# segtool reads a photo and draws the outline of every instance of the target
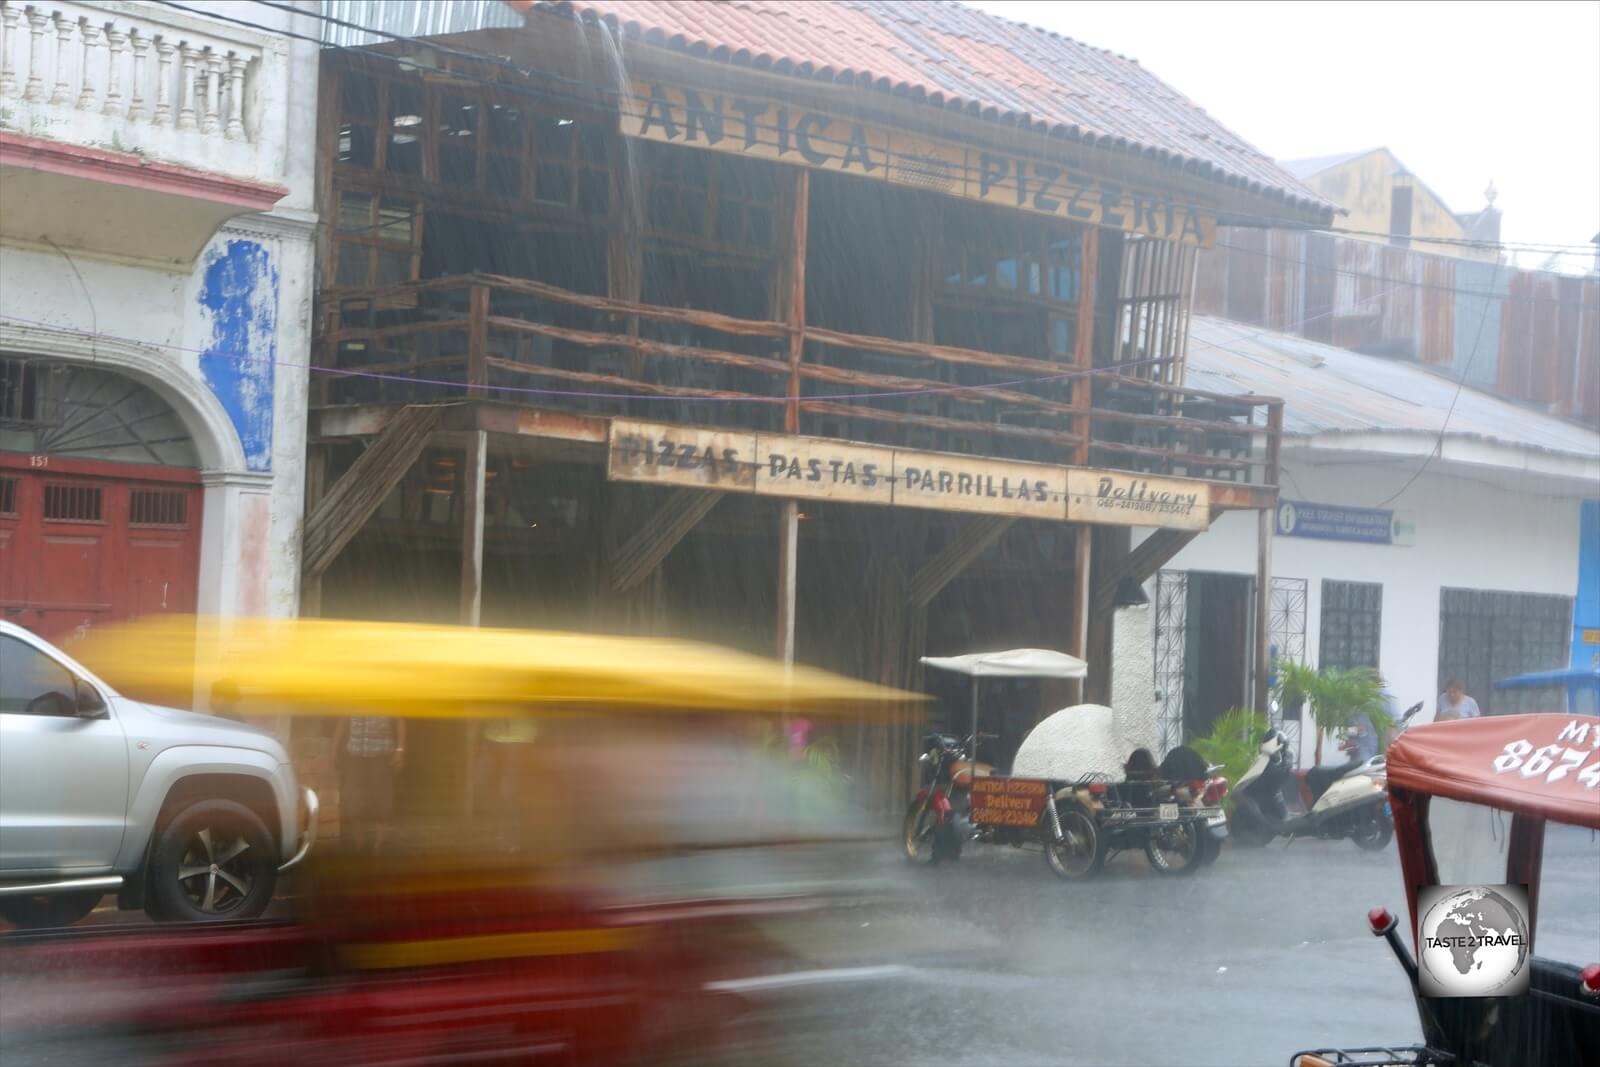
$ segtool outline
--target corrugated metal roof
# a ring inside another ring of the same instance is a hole
[[[1164,161],[1177,169],[1273,200],[1310,222],[1331,221],[1332,207],[1266,156],[1132,60],[1058,35],[950,2],[905,3],[882,0],[506,0],[515,8],[604,22],[631,38],[698,56],[778,73],[883,91],[1054,136]]]
[[[1380,150],[1370,148],[1357,151],[1278,162],[1280,166],[1294,176],[1301,179],[1309,178],[1331,168]]]
[[[1226,320],[1193,316],[1185,384],[1196,389],[1222,393],[1270,395],[1285,400],[1285,432],[1293,436],[1339,433],[1411,433],[1436,435],[1450,411],[1447,438],[1495,442],[1507,446],[1600,460],[1600,431],[1522,407],[1468,386],[1457,391],[1457,381],[1414,364],[1362,354]]]
[[[392,0],[323,0],[320,13],[325,17],[320,22],[322,43],[334,47],[361,47],[386,43],[392,37],[429,37],[494,28],[516,28],[523,24],[522,16],[501,0],[432,0],[426,3],[403,3]],[[377,33],[364,32],[362,28],[381,31]]]

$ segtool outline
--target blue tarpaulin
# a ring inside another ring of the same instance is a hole
[[[1493,682],[1494,689],[1565,687],[1567,695],[1567,709],[1569,713],[1600,714],[1600,668],[1582,667],[1533,672]],[[1581,707],[1583,694],[1589,694],[1588,707]]]

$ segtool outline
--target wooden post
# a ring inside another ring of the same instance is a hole
[[[798,523],[799,508],[796,500],[786,500],[781,503],[779,521],[778,562],[778,597],[776,639],[776,654],[786,665],[794,662],[795,638]]]
[[[1276,487],[1280,485],[1280,459],[1283,428],[1284,406],[1283,401],[1277,401],[1268,406],[1267,419],[1267,434],[1264,451],[1264,483]]]
[[[1081,375],[1073,379],[1072,405],[1075,410],[1070,429],[1081,438],[1073,447],[1071,461],[1074,466],[1087,466],[1089,462],[1092,412],[1092,378],[1088,376],[1093,367],[1093,334],[1098,254],[1098,228],[1086,225],[1083,230],[1080,246],[1080,272],[1076,332],[1074,344],[1074,367]]]
[[[491,290],[488,286],[479,284],[472,287],[470,291],[467,372],[468,395],[476,399],[482,399],[486,396],[488,379],[487,368],[487,332]]]
[[[1270,662],[1269,648],[1272,538],[1276,509],[1264,508],[1258,511],[1258,546],[1255,598],[1254,652],[1255,665],[1253,705],[1259,713],[1266,715],[1268,710]]]
[[[787,268],[787,286],[781,311],[790,332],[788,354],[789,374],[787,382],[785,413],[785,432],[792,434],[799,433],[799,401],[801,390],[800,368],[804,345],[806,266],[809,195],[809,172],[804,168],[793,168],[794,178],[789,246],[790,257]]]
[[[460,584],[460,623],[469,626],[479,626],[481,617],[482,581],[484,540],[487,433],[482,430],[470,432],[463,471],[462,521],[462,542]]]
[[[1268,715],[1270,662],[1271,552],[1277,507],[1258,510],[1258,554],[1256,579],[1254,647],[1255,663],[1253,705],[1260,714]],[[1280,481],[1279,465],[1284,412],[1282,401],[1269,405],[1267,416],[1267,434],[1264,450],[1263,480],[1276,489]],[[1320,729],[1318,739],[1320,750]]]
[[[329,447],[325,445],[315,445],[307,447],[304,490],[304,515],[310,515],[323,496],[326,481]],[[312,573],[306,570],[304,557],[302,552],[300,601],[297,614],[302,617],[320,617],[322,613],[322,596],[323,572]]]
[[[1092,591],[1091,571],[1092,559],[1092,525],[1078,524],[1075,528],[1075,556],[1073,576],[1071,615],[1072,654],[1087,661],[1089,652],[1088,645],[1088,631],[1090,623],[1090,606]],[[1078,700],[1083,700],[1085,685],[1080,681],[1077,686]]]

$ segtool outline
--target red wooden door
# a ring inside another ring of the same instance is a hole
[[[0,615],[55,640],[66,639],[104,622],[161,612],[193,612],[196,608],[201,499],[197,471],[51,458],[44,467],[33,466],[34,458],[0,454]]]

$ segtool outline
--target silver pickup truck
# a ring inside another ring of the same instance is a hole
[[[71,924],[86,915],[107,894],[115,893],[122,908],[142,908],[159,921],[193,921],[248,918],[261,914],[272,898],[277,875],[302,860],[315,838],[316,794],[298,785],[286,751],[274,738],[237,722],[140,703],[120,695],[50,643],[13,624],[0,622],[0,918],[27,927]]]

